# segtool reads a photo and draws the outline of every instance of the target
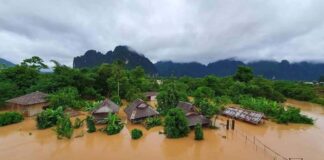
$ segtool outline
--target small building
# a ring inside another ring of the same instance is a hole
[[[158,94],[158,92],[145,92],[144,95],[147,100],[151,101],[156,100],[156,98]]]
[[[264,113],[254,111],[250,110],[248,110],[240,108],[232,107],[228,107],[221,113],[225,116],[230,117],[234,119],[238,119],[252,124],[260,124],[265,117]]]
[[[125,114],[126,113],[128,120],[132,122],[132,123],[136,123],[140,122],[149,117],[151,117],[158,116],[159,114],[159,112],[158,112],[152,108],[152,107],[142,100],[141,99],[137,99],[126,108],[124,110]]]
[[[199,113],[197,108],[192,104],[188,102],[184,102],[180,101],[177,106],[177,107],[181,108],[184,112],[186,116],[188,123],[188,127],[193,127],[198,124],[201,124],[203,126],[209,126],[211,125],[211,121],[203,115]]]
[[[34,116],[41,112],[42,112],[43,109],[48,106],[48,99],[47,101],[48,94],[46,94],[42,92],[36,91],[22,96],[11,99],[6,101],[8,107],[11,111],[15,111],[20,112],[25,116]]]
[[[108,99],[106,99],[97,107],[99,108],[94,109],[91,113],[94,118],[95,122],[98,124],[102,124],[106,123],[105,120],[106,116],[107,118],[108,113],[116,113],[116,115],[119,111],[119,106],[115,103],[112,101]]]

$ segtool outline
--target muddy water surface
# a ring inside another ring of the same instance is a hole
[[[162,135],[158,133],[164,129],[161,127],[156,127],[147,131],[140,125],[127,124],[120,134],[111,136],[98,132],[90,134],[86,133],[86,128],[75,130],[74,136],[80,136],[84,132],[84,137],[75,138],[68,140],[58,140],[53,129],[37,130],[34,118],[29,118],[21,123],[4,127],[0,127],[0,159],[6,160],[35,159],[48,159],[52,160],[71,159],[87,160],[92,159],[140,159],[145,160],[158,159],[172,159],[177,160],[186,159],[230,159],[251,160],[274,159],[259,149],[248,143],[236,133],[232,131],[225,131],[222,126],[219,130],[204,129],[205,140],[195,142],[193,132],[187,137],[179,139],[167,139]],[[288,157],[301,157],[312,160],[321,160],[324,156],[324,109],[318,105],[291,100],[286,103],[292,105],[302,108],[304,113],[317,119],[314,126],[304,125],[279,125],[268,121],[264,124],[259,126],[250,125],[242,122],[237,122],[237,128],[252,137],[254,136],[280,153]],[[134,128],[141,128],[144,132],[144,136],[138,140],[132,140],[130,136],[129,131]],[[226,118],[222,117],[217,120],[218,126],[222,124]],[[120,114],[121,118],[126,121],[125,115],[121,109]],[[96,126],[99,128],[104,126]]]

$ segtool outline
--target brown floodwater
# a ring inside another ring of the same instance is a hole
[[[3,127],[0,127],[0,160],[11,160],[48,159],[52,160],[71,159],[87,160],[92,159],[102,160],[105,159],[139,159],[146,160],[157,159],[185,160],[196,159],[228,159],[253,160],[274,159],[271,155],[263,150],[261,147],[257,148],[250,142],[246,142],[244,137],[240,136],[237,132],[230,131],[226,131],[222,125],[227,118],[221,117],[216,121],[221,128],[217,130],[209,129],[204,129],[205,140],[201,141],[195,141],[193,132],[190,133],[188,137],[177,139],[166,139],[164,135],[158,133],[164,129],[161,127],[156,127],[149,130],[144,129],[142,125],[133,125],[128,122],[120,134],[109,136],[100,132],[96,132],[91,134],[87,133],[85,127],[74,131],[74,136],[85,135],[77,138],[58,140],[53,129],[37,130],[34,118],[27,118],[23,122]],[[318,105],[292,100],[288,100],[285,104],[299,107],[306,114],[316,119],[314,126],[297,124],[281,125],[268,121],[264,124],[257,126],[236,121],[237,130],[245,132],[250,138],[254,136],[265,144],[286,157],[298,157],[311,160],[321,160],[324,156],[324,108]],[[132,140],[129,131],[134,128],[139,128],[144,131],[144,136],[138,140]],[[125,113],[121,109],[120,116],[127,123]],[[79,117],[83,118],[86,116],[82,115]],[[99,128],[104,126],[96,126]]]

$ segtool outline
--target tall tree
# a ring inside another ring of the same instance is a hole
[[[243,82],[248,82],[253,79],[254,75],[253,77],[253,72],[251,68],[249,67],[243,66],[239,66],[233,78],[238,81]]]
[[[23,66],[27,66],[37,69],[37,70],[44,69],[48,68],[48,67],[41,58],[37,56],[34,56],[28,59],[22,60],[24,61],[20,64]]]

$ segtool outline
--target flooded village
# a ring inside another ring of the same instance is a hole
[[[0,0],[0,160],[324,160],[324,0],[265,0],[210,0],[206,1],[188,0],[119,0],[115,1],[107,0],[81,1],[77,0],[58,1],[30,0],[24,1]]]
[[[58,140],[52,129],[41,130],[37,130],[34,117],[27,118],[23,122],[4,127],[0,127],[0,159],[14,160],[25,159],[104,159],[131,159],[135,157],[139,159],[233,159],[252,160],[282,159],[261,145],[246,140],[246,135],[250,140],[254,137],[277,152],[286,157],[302,158],[306,159],[319,160],[324,156],[324,145],[322,142],[324,139],[324,108],[319,105],[289,99],[286,104],[301,108],[302,112],[316,119],[315,125],[291,124],[287,125],[274,123],[266,120],[263,124],[255,125],[240,121],[236,121],[236,130],[226,130],[225,126],[227,117],[220,116],[215,120],[220,129],[204,129],[205,141],[195,141],[192,132],[186,137],[179,139],[168,139],[163,135],[158,133],[164,129],[161,127],[157,127],[147,130],[140,124],[133,124],[127,121],[127,115],[123,112],[119,112],[119,114],[126,125],[119,135],[108,136],[104,133],[98,132],[91,134],[86,134],[86,126],[75,131],[75,135],[85,134],[84,136],[77,138]],[[130,131],[134,128],[139,128],[143,130],[144,136],[138,140],[131,140]],[[83,112],[77,117],[84,118],[87,113]],[[153,106],[157,105],[155,100],[148,102]],[[125,108],[127,104],[125,102],[121,109]]]

